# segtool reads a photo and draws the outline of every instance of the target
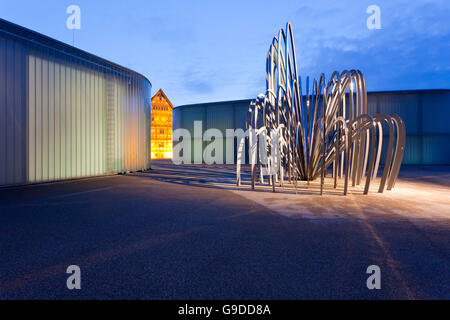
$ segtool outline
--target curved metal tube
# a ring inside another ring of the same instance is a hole
[[[296,186],[298,180],[311,181],[320,177],[322,194],[329,167],[332,166],[335,189],[340,179],[344,179],[344,195],[348,194],[350,178],[353,186],[359,185],[365,176],[364,195],[369,193],[371,183],[377,179],[383,145],[383,130],[382,123],[386,122],[389,128],[389,139],[385,164],[378,192],[383,193],[386,186],[389,191],[394,187],[399,173],[406,143],[406,131],[404,123],[398,116],[377,114],[372,119],[367,113],[367,89],[365,77],[360,70],[345,70],[341,73],[334,71],[327,83],[324,73],[318,79],[311,82],[306,78],[305,93],[302,89],[302,82],[298,73],[295,45],[292,25],[288,22],[285,30],[281,29],[271,43],[266,59],[266,95],[260,95],[250,106],[247,127],[258,134],[249,134],[252,189],[256,184],[256,168],[260,167],[260,183],[264,182],[261,159],[272,159],[263,165],[269,170],[269,181],[274,191],[277,180],[283,186],[285,171],[290,182]],[[241,162],[244,142],[240,141],[238,151],[237,184],[241,183]],[[263,136],[271,145],[264,148],[259,148],[254,146]],[[276,139],[272,138],[272,134],[276,134]]]

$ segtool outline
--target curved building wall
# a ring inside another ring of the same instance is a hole
[[[181,106],[174,108],[173,115],[173,130],[180,128],[187,129],[191,135],[191,156],[192,162],[199,162],[198,159],[194,159],[194,147],[195,143],[201,141],[203,149],[210,143],[203,141],[202,137],[195,137],[194,132],[194,121],[202,121],[202,132],[212,128],[219,129],[224,137],[219,141],[224,145],[223,163],[226,163],[226,155],[228,152],[228,148],[233,147],[232,153],[236,159],[237,139],[233,137],[231,145],[226,143],[226,129],[245,129],[247,114],[251,100],[240,100],[238,101],[233,101]],[[174,147],[178,142],[174,141]]]
[[[0,185],[13,185],[70,179],[146,169],[150,167],[150,112],[151,84],[146,78],[132,71],[59,42],[0,19],[0,131]]]
[[[447,121],[450,117],[450,90],[416,90],[412,91],[378,92],[368,93],[368,113],[374,115],[378,113],[397,114],[404,119],[407,131],[407,144],[403,163],[409,165],[450,165],[450,126]],[[182,106],[174,108],[174,130],[181,128],[188,129],[193,137],[193,121],[203,121],[203,131],[212,128],[220,129],[225,138],[225,129],[245,129],[246,114],[251,100],[234,101]],[[234,156],[236,160],[236,141],[234,141]],[[224,141],[224,151],[227,145]],[[203,142],[204,147],[209,143]]]
[[[450,90],[419,90],[416,91],[376,92],[368,94],[369,108],[369,114],[384,113],[394,113],[399,115],[405,122],[407,132],[407,136],[404,160],[403,163],[408,165],[450,165],[450,126],[447,121],[450,117]]]

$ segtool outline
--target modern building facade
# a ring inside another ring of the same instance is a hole
[[[450,115],[450,90],[414,90],[410,91],[374,92],[368,93],[368,112],[370,116],[380,113],[390,114],[394,113],[399,115],[405,121],[407,133],[406,147],[403,164],[410,165],[450,165],[450,126],[448,122]],[[194,134],[194,121],[202,121],[202,128],[203,132],[211,128],[218,128],[223,133],[224,157],[224,163],[227,152],[226,129],[241,129],[245,130],[246,118],[251,100],[233,101],[180,106],[174,109],[174,129],[183,128],[190,132],[193,146],[195,141]],[[233,144],[228,142],[228,146],[233,146],[234,158],[236,160],[236,138]],[[203,141],[203,150],[208,143]],[[193,150],[191,150],[192,160],[194,162]]]
[[[173,105],[162,90],[160,89],[151,101],[152,114],[151,127],[151,155],[152,159],[172,159],[173,149],[172,133],[173,121]]]
[[[150,137],[151,111],[150,107],[151,83],[143,76],[133,71],[4,20],[0,21],[0,186],[16,185],[79,178],[147,169],[151,167],[150,150]]]

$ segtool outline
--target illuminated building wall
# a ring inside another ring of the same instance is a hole
[[[172,124],[173,124],[172,120],[173,106],[162,90],[159,90],[157,94],[151,100],[152,113],[151,130],[151,159],[172,159],[173,153],[172,131],[173,129]]]
[[[0,19],[0,185],[16,185],[87,177],[131,171],[150,169],[150,110],[151,83],[144,77],[130,70],[44,36]]]

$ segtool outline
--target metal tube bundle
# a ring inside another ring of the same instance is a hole
[[[305,94],[303,94],[301,80],[298,73],[292,25],[288,23],[273,40],[267,55],[266,74],[266,94],[259,96],[250,106],[247,121],[249,135],[252,189],[256,186],[258,169],[260,174],[259,181],[264,184],[264,176],[268,176],[274,192],[276,183],[283,184],[287,173],[288,182],[296,185],[299,180],[312,181],[321,178],[321,194],[327,173],[331,169],[335,189],[340,179],[344,180],[344,194],[347,195],[350,182],[353,186],[360,185],[365,180],[364,194],[368,194],[371,183],[377,178],[382,154],[386,157],[378,191],[382,193],[385,189],[391,190],[395,185],[400,169],[405,147],[406,133],[404,122],[396,115],[378,114],[372,117],[367,114],[367,91],[364,75],[358,70],[353,70],[333,73],[330,80],[326,82],[324,74],[312,82],[312,87],[307,77]],[[240,185],[240,163],[238,163],[237,176]],[[387,137],[387,145],[383,153],[383,141]],[[242,148],[240,148],[238,158],[242,157]]]

